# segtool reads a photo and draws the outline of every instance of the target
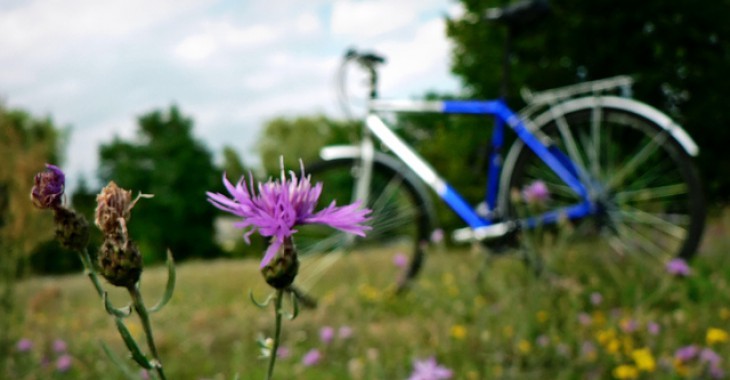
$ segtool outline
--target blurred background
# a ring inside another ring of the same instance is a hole
[[[313,163],[321,146],[350,140],[355,121],[347,120],[338,105],[335,88],[336,74],[344,52],[349,47],[373,50],[388,58],[381,72],[381,95],[386,98],[498,98],[505,30],[479,20],[486,9],[508,3],[496,0],[312,1],[119,0],[99,1],[83,0],[5,0],[0,3],[0,261],[3,309],[11,309],[13,285],[18,277],[79,271],[77,256],[63,253],[53,238],[50,215],[33,209],[28,197],[34,175],[47,162],[60,166],[67,174],[67,202],[92,220],[96,194],[110,179],[135,192],[156,194],[135,210],[130,233],[139,242],[147,263],[161,262],[168,247],[178,260],[259,255],[264,242],[248,247],[216,217],[221,214],[205,201],[205,191],[222,191],[221,174],[236,178],[251,171],[260,179],[278,172],[280,154],[288,168],[298,168],[298,159]],[[702,149],[697,161],[714,216],[730,198],[729,156],[725,144],[730,138],[726,95],[730,93],[730,22],[730,0],[702,2],[687,0],[551,0],[551,17],[520,29],[513,46],[510,103],[516,110],[523,104],[516,91],[523,86],[538,90],[623,74],[635,77],[633,96],[669,114],[685,128]],[[470,200],[477,200],[485,185],[470,180],[484,172],[488,132],[481,123],[466,117],[402,116],[399,131]],[[451,213],[442,212],[442,223],[446,228],[459,224]]]

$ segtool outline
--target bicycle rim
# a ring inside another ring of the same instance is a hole
[[[593,216],[579,220],[563,220],[553,225],[539,227],[524,234],[538,251],[540,245],[550,244],[562,250],[583,246],[582,251],[598,254],[610,252],[623,256],[629,255],[666,261],[673,257],[691,258],[696,251],[704,225],[704,203],[697,174],[689,156],[666,130],[641,116],[620,110],[599,107],[575,111],[545,125],[541,130],[576,165],[576,173],[595,201],[596,212]],[[578,203],[580,199],[531,151],[523,146],[516,160],[508,184],[514,198],[509,209],[512,217],[529,217]],[[534,191],[538,182],[546,185],[548,196],[544,199],[535,199]]]
[[[358,237],[326,227],[314,225],[300,226],[295,237],[302,263],[298,283],[307,290],[325,287],[331,282],[354,281],[371,286],[379,291],[385,289],[402,290],[419,271],[423,258],[423,247],[418,242],[425,235],[424,214],[417,196],[403,176],[387,167],[376,165],[373,170],[366,207],[372,210],[368,224],[371,228],[364,237]],[[328,205],[333,201],[342,204],[355,201],[354,192],[357,177],[360,172],[357,161],[350,159],[323,161],[310,166],[308,170],[313,182],[323,182],[323,190],[319,202],[320,206]]]

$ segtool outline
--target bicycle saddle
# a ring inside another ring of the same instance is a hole
[[[491,8],[486,11],[485,16],[486,20],[504,24],[511,28],[522,26],[536,22],[548,14],[550,8],[547,0],[524,0],[506,6],[501,8]]]

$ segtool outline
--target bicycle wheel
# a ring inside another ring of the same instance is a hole
[[[418,273],[423,261],[425,244],[430,228],[430,222],[423,206],[425,201],[403,174],[375,161],[369,191],[369,198],[365,207],[372,210],[368,224],[372,229],[366,232],[366,237],[357,237],[328,228],[314,225],[300,226],[295,236],[297,248],[302,258],[300,274],[303,287],[310,288],[319,283],[326,285],[330,281],[352,281],[358,278],[369,285],[381,289],[395,286],[397,290],[403,289]],[[308,167],[307,172],[311,177],[313,183],[322,182],[323,188],[319,203],[326,206],[334,200],[339,204],[356,201],[354,195],[357,177],[360,173],[358,161],[353,159],[339,159],[328,161],[322,161]]]
[[[539,244],[549,240],[561,239],[566,243],[585,243],[582,252],[600,253],[615,252],[624,255],[641,253],[640,257],[658,258],[663,263],[673,257],[689,259],[694,255],[701,237],[705,221],[704,201],[698,176],[690,157],[669,132],[648,118],[621,108],[602,107],[597,102],[592,106],[567,112],[561,117],[551,118],[537,128],[575,164],[575,172],[588,189],[590,198],[596,211],[589,217],[578,220],[567,220],[536,228],[533,241]],[[512,194],[511,205],[506,208],[512,218],[531,217],[579,203],[581,199],[566,185],[528,148],[519,141],[505,166],[507,179],[503,183],[503,194]],[[536,190],[543,190],[538,194],[529,194]]]

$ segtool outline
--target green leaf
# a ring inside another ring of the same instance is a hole
[[[125,376],[127,379],[134,380],[138,380],[139,376],[117,355],[102,341],[101,343],[102,347],[106,354],[109,358],[111,362],[117,366]]]
[[[149,313],[154,313],[158,311],[164,307],[168,303],[172,296],[174,291],[176,280],[176,274],[173,256],[169,249],[167,252],[167,257],[168,279],[165,291],[162,297],[158,303],[151,308],[147,309]]]
[[[117,308],[112,305],[108,297],[108,293],[104,292],[102,297],[105,309],[109,314],[117,318],[122,319],[127,317],[132,314],[132,310],[131,305],[128,305],[122,308]]]
[[[141,351],[138,345],[127,328],[122,319],[118,318],[115,318],[116,325],[131,355],[133,360],[139,364],[142,367],[146,369],[151,369],[154,367]]]

